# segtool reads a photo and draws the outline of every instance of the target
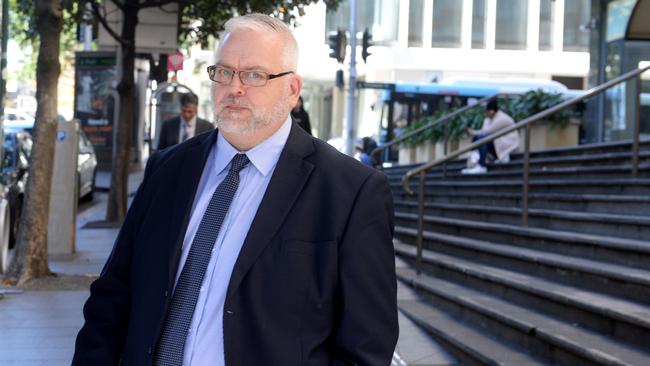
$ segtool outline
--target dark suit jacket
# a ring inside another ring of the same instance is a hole
[[[289,137],[241,250],[229,283],[223,314],[225,362],[227,366],[368,365],[386,366],[390,363],[398,335],[395,264],[392,241],[393,227],[393,204],[385,175],[343,155],[322,141],[309,136],[294,123]],[[91,286],[91,294],[84,308],[85,323],[77,338],[74,365],[134,365],[149,365],[165,316],[179,263],[181,247],[204,164],[218,132],[214,130],[152,156],[147,163],[144,179],[133,201],[110,256],[100,276]]]
[[[161,127],[158,142],[157,149],[160,150],[179,143],[180,129],[180,115],[171,119],[164,121]],[[213,124],[203,119],[197,118],[196,124],[195,135],[196,136],[205,132],[211,131],[215,128]]]

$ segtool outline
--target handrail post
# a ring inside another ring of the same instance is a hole
[[[443,127],[444,127],[444,133],[443,135],[444,141],[443,156],[447,156],[448,150],[448,127],[446,123]],[[446,161],[443,165],[443,177],[447,177],[447,164]],[[435,145],[434,148],[435,150]]]
[[[420,275],[422,271],[422,264],[423,242],[424,220],[424,188],[425,178],[426,172],[420,173],[419,186],[418,209],[418,223],[417,246],[416,271],[417,275]]]
[[[529,185],[530,153],[530,142],[531,128],[529,123],[525,128],[524,141],[524,152],[523,171],[522,194],[522,226],[527,227],[528,225],[528,207]]]
[[[633,178],[638,178],[638,171],[640,143],[640,128],[641,110],[640,106],[641,104],[641,100],[642,84],[641,75],[638,75],[636,79],[636,107],[634,125],[632,153],[632,174]]]

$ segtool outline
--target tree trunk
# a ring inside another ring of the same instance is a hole
[[[37,109],[35,127],[35,141],[32,151],[25,197],[24,210],[21,216],[17,241],[17,254],[8,271],[9,276],[18,280],[19,286],[32,278],[49,276],[47,238],[48,219],[56,132],[58,119],[57,104],[57,89],[60,72],[59,54],[62,25],[62,11],[61,0],[37,0],[35,9],[37,18],[37,26],[40,42],[36,71],[37,93]]]
[[[130,144],[132,140],[134,117],[134,74],[135,52],[135,33],[138,20],[138,5],[131,0],[124,5],[123,15],[121,53],[121,70],[120,81],[117,88],[120,99],[120,110],[117,122],[116,141],[114,146],[112,160],[111,183],[107,208],[106,221],[122,223],[127,211],[128,176],[130,159]]]

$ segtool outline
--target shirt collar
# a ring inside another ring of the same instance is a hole
[[[276,132],[256,146],[245,152],[251,163],[263,176],[267,176],[275,166],[278,160],[288,138],[291,128],[291,119],[289,115],[282,125]],[[236,154],[241,152],[234,147],[224,138],[222,134],[217,134],[216,153],[214,159],[215,172],[220,173],[225,169]]]

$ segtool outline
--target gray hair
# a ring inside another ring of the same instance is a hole
[[[262,33],[274,33],[285,38],[285,48],[284,52],[285,60],[285,66],[296,72],[298,60],[298,47],[297,42],[289,26],[280,20],[265,14],[256,13],[252,13],[237,17],[232,18],[226,22],[224,26],[226,33],[232,33],[238,30],[250,30]]]

